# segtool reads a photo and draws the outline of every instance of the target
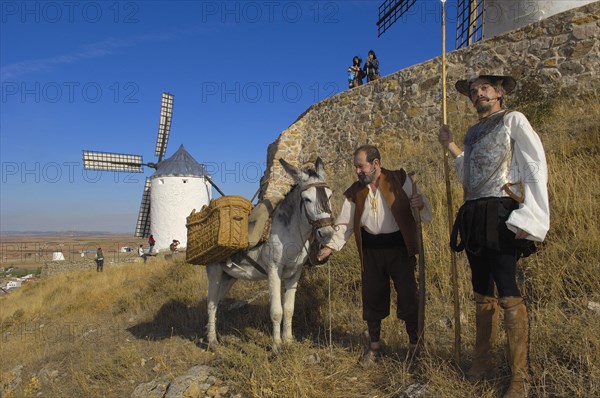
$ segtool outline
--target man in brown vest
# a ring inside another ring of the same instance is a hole
[[[337,230],[329,244],[320,251],[319,260],[325,259],[334,251],[339,251],[354,232],[361,264],[363,319],[367,322],[370,340],[369,347],[361,363],[366,364],[373,362],[380,352],[381,348],[380,342],[381,320],[389,316],[390,306],[390,278],[392,279],[397,295],[397,317],[405,321],[411,349],[416,349],[418,344],[417,325],[418,311],[415,272],[415,256],[418,252],[416,225],[410,208],[418,208],[423,222],[430,223],[432,215],[428,200],[419,192],[412,196],[412,182],[403,169],[393,171],[381,168],[381,157],[377,147],[370,145],[363,145],[354,151],[354,165],[358,180],[344,192],[345,200],[336,222]]]

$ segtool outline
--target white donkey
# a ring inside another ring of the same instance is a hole
[[[215,263],[207,265],[208,284],[208,294],[207,301],[208,313],[207,336],[209,345],[217,344],[216,325],[216,314],[219,302],[238,279],[257,280],[268,278],[270,295],[270,317],[273,324],[273,344],[275,349],[282,343],[281,324],[283,319],[283,342],[293,341],[292,328],[292,320],[297,284],[308,255],[309,239],[314,238],[324,244],[329,241],[334,231],[330,204],[331,190],[327,185],[323,161],[317,157],[315,169],[301,170],[280,159],[281,164],[294,181],[295,186],[277,206],[272,215],[272,225],[269,238],[265,243],[248,251],[246,256],[234,255],[231,260],[224,263]],[[285,289],[282,298],[281,285],[283,280]]]

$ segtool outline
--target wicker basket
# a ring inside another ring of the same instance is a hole
[[[223,261],[236,252],[248,248],[248,217],[253,206],[249,200],[239,196],[223,196],[210,202],[209,206],[204,206],[200,212],[193,211],[187,218],[187,242],[186,259],[188,263],[202,265]]]

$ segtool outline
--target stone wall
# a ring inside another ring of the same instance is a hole
[[[96,262],[92,259],[80,259],[82,260],[64,261],[45,261],[42,267],[41,276],[43,277],[70,272],[89,270],[96,270]],[[121,255],[119,256],[115,256],[115,260],[104,259],[104,271],[108,268],[138,262],[143,263],[143,259],[137,256],[137,253],[116,253]],[[153,258],[148,258],[148,262],[153,261]]]
[[[269,146],[267,156],[267,168],[263,178],[264,186],[262,196],[280,196],[288,192],[291,181],[276,159],[283,158],[293,164],[305,166],[319,156],[326,162],[329,176],[336,175],[336,184],[348,185],[353,178],[351,174],[352,152],[358,146],[365,143],[377,145],[383,153],[400,153],[402,146],[415,141],[425,141],[437,145],[437,131],[442,122],[441,115],[442,90],[441,86],[441,57],[401,70],[376,81],[331,97],[310,107]],[[600,85],[600,1],[559,14],[534,24],[447,54],[447,112],[449,124],[467,119],[475,121],[475,114],[466,98],[457,93],[454,87],[456,81],[480,71],[511,75],[519,81],[515,93],[508,98],[508,107],[560,97],[577,102],[584,95],[597,95]]]

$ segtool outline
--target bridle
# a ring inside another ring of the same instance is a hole
[[[301,205],[304,209],[305,216],[312,228],[311,235],[313,236],[318,229],[334,225],[334,220],[331,216],[314,220],[310,218],[307,211],[303,201],[301,201]],[[311,188],[330,188],[326,182],[317,182],[303,186],[301,193]],[[326,204],[326,208],[322,211],[331,215],[331,209],[327,200]]]

